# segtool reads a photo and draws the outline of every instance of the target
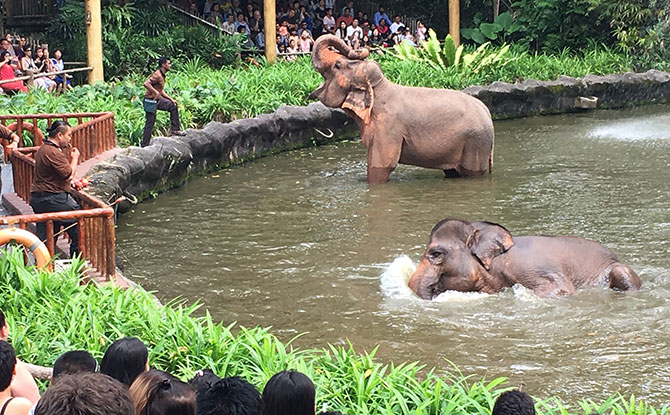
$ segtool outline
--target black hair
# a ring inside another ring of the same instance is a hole
[[[204,388],[198,389],[197,398],[197,411],[196,415],[217,415],[221,414],[230,415],[259,415],[261,412],[261,396],[254,386],[242,378],[236,376],[220,379]]]
[[[129,387],[138,375],[145,371],[148,357],[148,350],[144,343],[139,339],[134,337],[118,339],[111,344],[105,353],[101,362],[100,369],[101,373],[108,375]]]
[[[170,61],[170,58],[166,56],[161,56],[158,60],[158,66],[159,68],[164,64],[169,61]]]
[[[177,379],[165,379],[155,385],[149,390],[145,413],[147,415],[195,415],[196,409],[196,393],[194,387]]]
[[[240,25],[237,30],[240,34],[241,33],[244,31],[246,31],[246,27],[244,25]]]
[[[492,411],[492,415],[535,415],[536,413],[533,400],[528,394],[519,390],[512,390],[502,393],[497,399]]]
[[[11,55],[9,51],[5,50],[4,50],[0,52],[0,60],[4,59],[5,55]]]
[[[283,371],[272,376],[265,386],[262,396],[262,415],[313,415],[315,402],[315,388],[313,382],[305,375],[296,371]]]
[[[0,312],[0,328],[5,326],[6,322],[6,318],[4,313],[1,309]]]
[[[72,374],[86,372],[95,372],[97,368],[97,362],[89,352],[84,350],[77,350],[75,351],[68,351],[59,356],[54,363],[52,377],[52,382],[58,377],[64,374]]]
[[[13,375],[16,362],[16,357],[15,352],[12,346],[6,341],[0,340],[0,391],[4,391],[10,386]]]
[[[196,388],[196,392],[210,388],[213,384],[222,379],[216,375],[211,369],[205,369],[196,371],[194,377],[187,382]]]
[[[51,138],[55,137],[58,133],[62,133],[66,131],[70,127],[68,123],[66,121],[60,120],[55,120],[46,130],[47,132],[49,137]]]

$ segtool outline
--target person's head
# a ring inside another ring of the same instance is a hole
[[[372,36],[379,36],[379,30],[375,27],[372,31]]]
[[[9,336],[9,327],[5,316],[3,311],[1,309],[0,311],[0,340],[7,340]],[[0,54],[0,63],[2,60],[2,54]]]
[[[423,21],[418,20],[417,23],[417,28],[423,28],[424,26],[422,22]]]
[[[239,22],[243,22],[244,21],[244,17],[243,13],[238,13],[237,15],[237,19]]]
[[[536,415],[533,399],[526,393],[518,390],[513,390],[502,393],[495,402],[494,407],[492,411],[492,415]]]
[[[353,19],[352,24],[352,25],[354,28],[358,27],[359,22],[358,19]]]
[[[36,51],[36,57],[41,59],[44,55],[43,48],[37,48]]]
[[[15,373],[16,357],[13,347],[7,342],[3,340],[0,340],[0,391],[4,391],[9,388],[13,377]]]
[[[4,51],[8,51],[11,46],[11,42],[6,39],[2,39],[1,41],[0,39],[0,46]]]
[[[23,37],[20,37],[18,42],[19,46],[24,47],[27,42],[26,43],[26,38],[22,36]]]
[[[395,15],[394,18],[394,22],[399,23],[400,23],[400,17],[399,15]]]
[[[48,388],[36,405],[34,415],[126,415],[135,414],[135,410],[128,391],[120,383],[105,375],[96,373],[63,375],[57,383]]]
[[[403,26],[399,26],[397,30],[396,29],[396,33],[400,34],[404,34],[405,32],[405,27]]]
[[[233,8],[238,8],[240,4],[240,0],[232,0],[232,4]]]
[[[318,3],[321,8],[325,7],[325,0],[319,0],[319,3]]]
[[[29,46],[25,48],[24,51],[25,56],[29,58],[32,58],[32,48]]]
[[[326,11],[326,12],[328,16],[332,16],[333,14],[333,10],[332,8],[328,8]]]
[[[262,415],[314,415],[315,411],[315,387],[311,380],[305,375],[299,372],[293,371],[282,371],[271,377],[266,384],[262,396]]]
[[[340,29],[344,30],[348,27],[347,26],[346,22],[342,21],[340,23]]]
[[[130,394],[135,406],[136,414],[141,415],[146,415],[195,414],[195,388],[180,381],[169,373],[163,371],[152,369],[139,375],[132,384],[129,389]]]
[[[252,3],[248,3],[247,6],[247,10],[250,15],[252,15],[254,11],[254,5]]]
[[[261,13],[259,9],[255,9],[253,13],[255,19],[258,20],[261,18]]]
[[[288,12],[288,16],[289,18],[293,18],[295,15],[296,11],[293,9],[289,9]]]
[[[111,344],[105,353],[101,362],[100,369],[101,373],[108,375],[129,387],[138,375],[148,370],[148,352],[147,348],[141,340],[137,338],[132,337],[117,340]]]
[[[344,16],[349,16],[350,14],[350,9],[347,7],[345,7],[344,10]]]
[[[3,62],[10,59],[11,57],[11,55],[9,51],[3,50],[4,51],[0,52],[0,62]]]
[[[386,21],[385,19],[381,19],[379,22],[379,26],[381,27],[385,27],[386,25]]]
[[[211,7],[211,12],[216,13],[220,13],[220,4],[218,3],[214,3]]]
[[[6,34],[4,39],[11,43],[13,40],[13,35],[12,37],[11,33],[8,33]]]
[[[241,24],[238,28],[238,33],[245,34],[246,34],[246,26],[242,25]]]
[[[162,70],[164,72],[168,72],[171,68],[171,62],[170,58],[166,56],[163,56],[158,59],[158,68]]]
[[[71,128],[69,124],[65,121],[61,120],[56,120],[46,130],[48,134],[49,140],[56,144],[61,148],[65,148],[70,143],[71,139]]]
[[[227,16],[227,21],[231,23],[234,23],[234,15],[229,13]]]
[[[86,373],[92,373],[96,371],[98,364],[97,362],[89,352],[84,350],[77,350],[75,351],[68,351],[59,356],[54,363],[51,383],[55,382],[57,378],[65,374]]]
[[[62,51],[60,49],[56,49],[53,54],[54,58],[58,60],[60,60],[62,57]]]
[[[303,30],[301,33],[301,38],[303,39],[307,39],[309,36],[309,32],[308,34],[307,30]]]
[[[299,11],[300,1],[294,1],[292,4],[292,9],[297,11],[298,9]]]
[[[384,7],[385,6],[380,5],[378,9],[378,12],[381,14],[383,14],[385,10]]]
[[[193,378],[188,381],[195,389],[197,394],[204,390],[209,389],[212,385],[221,379],[210,369],[204,369],[196,371],[196,372]]]
[[[261,413],[261,396],[254,386],[245,380],[238,377],[228,377],[230,378],[219,379],[207,384],[202,384],[197,393],[197,415],[217,415],[221,414],[230,415],[257,415]]]
[[[45,58],[49,58],[50,52],[48,48],[46,47],[44,47],[43,50],[43,57]]]

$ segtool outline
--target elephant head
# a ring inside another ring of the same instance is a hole
[[[312,58],[313,66],[324,78],[325,82],[316,90],[310,94],[309,99],[319,99],[324,105],[334,108],[342,108],[351,111],[366,124],[369,122],[372,108],[374,104],[374,88],[385,79],[379,65],[375,62],[365,60],[369,53],[367,49],[354,50],[342,40],[332,35],[323,35],[317,39],[314,45]]]
[[[432,229],[428,246],[416,270],[409,281],[409,286],[420,298],[430,299],[447,290],[466,291],[496,292],[505,286],[505,281],[500,280],[488,273],[493,259],[510,249],[514,244],[512,236],[507,229],[500,225],[488,222],[470,222],[454,219],[446,219],[441,221]]]

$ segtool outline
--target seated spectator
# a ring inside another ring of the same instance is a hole
[[[56,379],[63,375],[69,374],[86,373],[94,373],[97,369],[98,363],[88,351],[82,350],[77,350],[75,351],[68,351],[59,356],[54,363],[51,381],[53,384]]]
[[[277,46],[277,51],[278,55],[280,55],[283,60],[287,60],[286,53],[286,45],[282,43],[278,43]]]
[[[371,48],[371,44],[370,39],[368,35],[364,35],[360,43],[360,47],[363,48]]]
[[[277,47],[282,46],[285,48],[288,44],[288,38],[282,38],[282,37],[278,35],[276,41]]]
[[[33,74],[37,72],[37,68],[33,58],[32,49],[28,46],[24,51],[24,55],[20,61],[20,67],[24,74],[32,73]]]
[[[117,380],[128,388],[138,376],[149,369],[148,352],[147,348],[141,340],[135,337],[118,339],[111,344],[105,353],[101,362],[100,368],[100,372]]]
[[[301,5],[300,7],[300,11],[299,15],[300,17],[300,21],[298,27],[300,28],[304,23],[311,31],[312,22],[313,20],[311,15],[307,10],[306,6]]]
[[[30,411],[33,405],[31,401],[25,398],[19,397],[13,397],[11,391],[11,384],[16,374],[16,367],[17,361],[13,347],[4,340],[0,340],[0,414],[15,415],[27,415]]]
[[[291,30],[290,33],[288,40],[288,47],[292,46],[291,45],[291,41],[293,41],[295,45],[296,50],[297,50],[299,43],[300,40],[296,30]]]
[[[70,79],[67,79],[72,76],[65,74],[59,74],[61,75],[56,75],[55,80],[57,86],[56,88],[56,92],[67,91],[72,89],[72,85]],[[55,71],[64,71],[64,63],[62,57],[62,52],[59,48],[54,51],[54,56],[51,60],[52,65]]]
[[[339,17],[336,22],[336,24],[339,28],[341,22],[345,22],[346,26],[350,26],[351,25],[353,21],[353,17],[350,13],[350,10],[347,8],[344,9],[344,14]]]
[[[313,25],[312,32],[313,34],[318,35],[323,32],[323,19],[326,15],[326,11],[325,4],[324,0],[320,0],[312,10],[313,20],[312,27]]]
[[[135,414],[133,403],[127,390],[120,383],[105,375],[96,373],[80,373],[71,375],[63,375],[55,384],[48,388],[44,395],[37,404],[34,415],[130,415]]]
[[[50,67],[50,59],[46,58],[45,57],[45,49],[39,47],[36,52],[36,56],[34,61],[37,68],[36,73],[45,73],[49,72],[48,68]],[[53,92],[56,86],[55,81],[49,77],[44,76],[35,79],[35,84],[39,87],[48,91],[49,92]],[[46,51],[48,54],[48,49]]]
[[[247,27],[243,25],[238,26],[238,31],[242,36],[242,40],[241,47],[244,49],[251,49],[255,48],[255,45],[249,36],[247,31]]]
[[[235,29],[239,34],[239,28],[243,26],[244,27],[245,27],[246,32],[248,35],[251,31],[244,18],[244,14],[240,12],[240,13],[237,14],[237,20],[235,23]]]
[[[417,22],[416,38],[415,39],[417,43],[417,44],[421,42],[426,40],[426,34],[427,30],[423,23],[419,20]]]
[[[296,371],[282,371],[271,377],[266,384],[262,394],[262,415],[315,415],[315,387],[311,380],[305,375]]]
[[[370,37],[370,43],[371,47],[379,47],[383,44],[383,40],[378,29],[378,28],[375,27],[372,31],[372,33]]]
[[[232,2],[229,8],[227,9],[223,9],[226,13],[231,14],[234,16],[238,16],[239,14],[243,14],[243,12],[240,6],[240,0],[232,0]]]
[[[385,13],[384,8],[381,4],[378,9],[378,12],[375,13],[373,17],[374,25],[378,27],[379,27],[382,20],[385,21],[387,26],[388,26],[392,23],[387,14]]]
[[[304,30],[301,32],[299,46],[299,51],[307,53],[311,52],[314,41],[311,35],[308,30]]]
[[[354,8],[354,2],[350,0],[348,2],[347,0],[346,6],[341,9],[341,15],[344,15],[346,11],[346,9],[349,9],[349,15],[353,17],[353,16],[357,16],[356,15]]]
[[[252,39],[259,48],[264,48],[265,46],[264,24],[264,20],[262,18],[261,13],[259,9],[255,9],[253,15],[249,23],[249,27],[251,31],[250,35]]]
[[[347,36],[346,40],[349,45],[355,49],[360,48],[360,43],[363,37],[363,29],[359,25],[358,19],[354,19],[351,26],[347,27]]]
[[[20,60],[25,56],[26,38],[23,36],[17,38],[17,43],[13,46],[14,48],[15,53],[16,57]]]
[[[208,13],[207,21],[213,24],[217,25],[221,25],[221,24],[224,20],[224,16],[221,10],[219,3],[214,3],[211,7],[209,14]]]
[[[0,80],[10,80],[15,78],[15,71],[19,67],[12,64],[12,58],[8,50],[3,50],[0,54]],[[9,93],[20,91],[27,93],[27,88],[21,80],[0,84],[0,86],[4,92]]]
[[[215,0],[206,0],[203,6],[203,8],[202,12],[203,16],[208,17],[212,7],[215,4]]]
[[[326,14],[322,20],[323,26],[322,34],[323,33],[327,33],[334,34],[335,30],[335,26],[336,22],[334,17],[333,16],[333,10],[332,8],[328,8],[327,10],[326,8]]]
[[[236,26],[234,18],[234,16],[229,14],[227,17],[226,22],[224,22],[221,26],[221,30],[222,28],[223,32],[229,35],[236,33]]]
[[[288,44],[288,39],[289,35],[288,24],[285,19],[282,19],[281,23],[279,24],[277,29],[277,33],[281,38],[281,43],[285,45],[286,47]]]
[[[135,412],[137,415],[141,414],[143,410],[146,410],[150,389],[154,386],[166,380],[173,379],[174,377],[168,373],[157,369],[151,369],[138,375],[129,388],[129,393],[135,407]]]
[[[347,25],[344,21],[340,21],[337,29],[335,32],[335,36],[341,39],[345,42],[347,41]]]
[[[187,382],[195,388],[197,395],[203,390],[208,389],[221,378],[216,375],[211,369],[204,369],[202,370],[197,370],[193,378]]]
[[[302,36],[302,33],[305,32],[307,33],[309,37],[313,37],[312,35],[312,31],[308,28],[307,23],[308,22],[302,22],[301,25],[298,30],[297,33],[298,36]]]
[[[300,22],[300,17],[296,12],[295,10],[291,9],[290,8],[287,15],[285,18],[289,30],[293,29],[297,30],[299,22]]]
[[[157,370],[150,370],[139,375],[130,387],[129,391],[135,407],[135,413],[138,415],[195,415],[196,397],[196,393],[194,387],[179,380],[168,373]]]
[[[386,24],[386,21],[382,19],[380,22],[379,26],[377,28],[378,31],[381,39],[382,39],[382,45],[383,45],[389,41],[393,35],[389,28]]]
[[[254,13],[254,4],[250,2],[248,3],[247,4],[246,10],[244,13],[245,21],[246,21],[248,25],[250,25],[250,21],[253,17]]]
[[[413,46],[417,46],[417,43],[414,37],[412,36],[410,27],[409,29],[407,26],[405,29],[404,37],[403,35],[403,40],[408,42]]]
[[[393,23],[390,25],[390,29],[393,34],[397,33],[399,28],[405,26],[404,23],[401,22],[401,18],[400,15],[396,15],[395,14]]]
[[[298,47],[294,39],[290,38],[292,39],[289,39],[289,45],[287,49],[286,47],[286,53],[290,55],[286,55],[286,60],[289,61],[296,61],[297,59],[297,54],[299,51]]]
[[[245,380],[238,377],[232,377],[220,379],[210,371],[200,376],[197,376],[189,382],[196,388],[197,394],[196,415],[218,415],[222,414],[233,415],[259,415],[261,412],[261,396],[254,386]]]
[[[535,415],[536,413],[533,400],[529,395],[524,392],[517,390],[513,390],[502,393],[495,402],[494,407],[492,411],[492,415]]]

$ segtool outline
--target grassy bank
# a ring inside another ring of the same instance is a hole
[[[212,120],[226,121],[271,112],[281,105],[306,105],[308,94],[322,82],[321,76],[311,68],[310,58],[304,57],[295,62],[283,62],[273,66],[261,64],[236,68],[228,67],[218,70],[211,69],[203,61],[176,62],[174,71],[168,75],[168,92],[180,102],[180,112],[184,128],[201,126]],[[558,55],[540,55],[512,51],[505,56],[510,60],[506,65],[496,65],[477,72],[461,72],[451,67],[446,70],[434,70],[428,65],[419,62],[403,61],[387,56],[376,56],[388,78],[394,82],[405,85],[460,89],[472,85],[483,85],[497,80],[511,82],[525,79],[552,80],[564,75],[579,77],[589,74],[599,75],[625,72],[633,69],[633,58],[605,49],[598,49],[578,55],[567,51]],[[144,122],[144,113],[140,102],[144,92],[142,84],[148,74],[135,74],[120,82],[77,87],[67,95],[55,96],[36,90],[29,95],[19,94],[12,97],[0,95],[0,114],[60,112],[113,111],[116,115],[117,140],[121,146],[139,143]],[[159,112],[157,127],[164,130],[168,127],[168,113]]]
[[[373,351],[366,354],[355,353],[353,346],[345,348],[329,346],[323,349],[299,350],[280,342],[269,329],[236,327],[232,324],[214,322],[208,313],[195,313],[201,306],[176,300],[160,307],[149,293],[139,290],[122,291],[113,287],[80,286],[74,269],[55,274],[34,271],[23,266],[21,253],[2,253],[0,260],[0,307],[8,317],[12,330],[11,340],[21,358],[32,363],[49,366],[64,350],[87,349],[99,359],[111,341],[123,336],[138,336],[149,346],[151,365],[174,373],[184,379],[191,377],[196,369],[211,368],[221,376],[239,375],[251,381],[260,389],[273,373],[289,368],[303,371],[313,379],[317,387],[318,408],[325,402],[330,410],[338,410],[350,415],[383,414],[467,414],[488,415],[497,396],[508,387],[504,379],[473,380],[455,370],[451,373],[428,372],[418,363],[382,363],[375,360]],[[655,409],[635,399],[616,396],[599,403],[585,401],[568,406],[553,398],[537,400],[539,415],[578,415],[595,413],[619,415],[641,415],[670,414],[670,408]]]

